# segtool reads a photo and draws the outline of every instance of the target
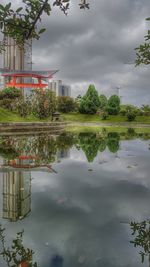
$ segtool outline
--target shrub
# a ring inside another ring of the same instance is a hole
[[[31,113],[31,104],[29,96],[28,98],[20,98],[18,101],[17,106],[17,110],[19,114],[21,117],[25,117]]]
[[[108,102],[107,109],[109,115],[118,115],[118,114],[120,110],[120,99],[117,95],[113,95],[109,98]]]
[[[41,119],[50,117],[56,110],[57,103],[56,98],[56,96],[54,92],[50,90],[42,91],[40,90],[42,89],[36,89],[32,94],[30,97],[30,99],[32,106],[32,113],[37,117]]]
[[[58,102],[58,111],[66,113],[69,112],[75,111],[76,107],[76,104],[73,98],[66,96],[59,96],[57,100]]]
[[[8,88],[4,88],[0,93],[0,99],[6,99],[4,98],[10,99],[14,99],[20,97],[22,95],[21,90],[14,87],[6,87]]]
[[[136,117],[136,113],[133,111],[128,111],[127,113],[127,117],[128,121],[134,121]]]
[[[100,105],[99,106],[101,110],[104,110],[106,108],[107,104],[108,100],[107,102],[107,97],[104,95],[100,95],[99,99],[100,101]]]
[[[106,120],[108,117],[108,112],[107,111],[103,111],[101,114],[102,118],[102,120]]]
[[[85,114],[95,114],[97,111],[99,107],[100,103],[98,93],[96,90],[94,85],[90,85],[87,92],[86,93],[82,98],[80,102],[79,112]]]

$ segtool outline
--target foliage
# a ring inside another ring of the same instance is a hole
[[[135,107],[131,105],[127,105],[126,108],[126,114],[128,121],[134,121],[136,117],[137,111]]]
[[[68,96],[59,96],[57,100],[58,102],[58,111],[65,113],[71,112],[75,110],[76,105],[74,99]]]
[[[0,100],[7,99],[15,99],[21,96],[21,90],[18,89],[14,87],[6,87],[8,88],[4,88],[1,92],[0,90]]]
[[[76,138],[74,134],[73,133],[69,133],[65,132],[61,134],[57,137],[57,148],[60,150],[64,149],[66,150],[72,147],[76,142]]]
[[[103,110],[101,114],[102,120],[106,120],[108,117],[108,113],[105,109],[104,112]]]
[[[128,112],[132,111],[138,116],[142,116],[143,114],[143,113],[142,109],[139,108],[133,105],[121,105],[120,108],[120,113],[119,111],[120,115],[126,116]]]
[[[142,105],[141,109],[143,113],[143,115],[148,116],[150,116],[150,106],[148,105]]]
[[[40,90],[35,90],[33,94],[32,94],[30,98],[30,102],[32,103],[32,110],[33,114],[39,118],[40,119],[47,118],[51,116],[56,110],[57,103],[56,98],[56,96],[54,92],[50,90],[48,90],[44,91],[44,92],[39,89]]]
[[[9,36],[16,40],[16,42],[19,46],[23,48],[25,41],[29,39],[39,39],[41,34],[47,29],[39,27],[39,23],[37,22],[41,22],[41,17],[43,13],[49,16],[51,12],[52,7],[54,6],[59,7],[66,15],[69,8],[71,0],[56,0],[52,2],[53,6],[49,4],[49,0],[22,0],[22,3],[20,7],[16,9],[12,9],[11,2],[10,2],[6,4],[0,4],[0,29],[3,34],[5,34],[5,36]],[[89,8],[89,3],[87,3],[87,0],[81,0],[79,4],[80,8],[81,9],[85,9]],[[4,49],[4,45],[3,43],[0,50],[2,51]]]
[[[81,100],[79,109],[80,113],[87,114],[95,114],[97,111],[99,107],[100,103],[98,93],[96,90],[94,85],[90,85],[85,95],[83,96]]]
[[[119,134],[115,132],[110,132],[112,133],[108,133],[108,136],[107,145],[110,152],[115,153],[119,150],[119,144],[120,138]]]
[[[118,115],[118,114],[120,110],[120,99],[117,95],[113,95],[109,98],[108,102],[107,109],[109,115]]]
[[[136,113],[134,111],[130,111],[127,113],[127,117],[128,121],[134,121],[136,118]]]
[[[107,144],[107,139],[106,138],[102,138],[100,139],[99,148],[100,153],[101,152],[105,151]]]
[[[6,247],[6,242],[4,232],[5,234],[5,230],[0,224],[0,239],[2,247],[2,250],[0,254],[1,254],[8,267],[14,267],[19,266],[19,264],[25,262],[29,264],[29,267],[37,267],[37,263],[32,260],[34,254],[33,250],[29,248],[25,248],[23,244],[23,235],[24,231],[18,232],[16,236],[12,241],[12,243],[11,247]]]
[[[78,139],[79,137],[78,145],[79,143],[79,146],[84,152],[88,161],[89,162],[93,162],[94,159],[97,155],[99,148],[100,142],[99,138],[97,138],[95,133],[80,133]]]
[[[139,222],[141,223],[135,222],[131,222],[130,225],[132,231],[132,235],[136,235],[134,240],[130,241],[134,246],[135,247],[141,247],[139,248],[143,250],[138,253],[141,255],[141,260],[143,264],[145,257],[146,256],[150,256],[150,222],[148,219],[147,221]]]
[[[107,104],[108,100],[107,102],[107,97],[106,96],[102,94],[103,95],[100,95],[99,99],[100,101],[100,105],[99,106],[101,110],[104,110],[106,108]]]
[[[141,43],[140,46],[136,48],[135,47],[136,53],[136,55],[137,57],[135,62],[136,66],[137,66],[141,64],[147,65],[150,64],[150,30],[148,30],[147,35],[144,37],[145,41],[142,45]],[[146,19],[146,20],[150,21],[150,17]]]
[[[19,99],[18,98],[17,107],[18,114],[22,117],[28,117],[26,116],[30,114],[32,109],[30,99],[30,97],[23,98],[23,97]]]

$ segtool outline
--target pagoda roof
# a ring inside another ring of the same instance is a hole
[[[26,77],[43,78],[51,78],[54,74],[58,72],[58,70],[36,70],[38,71],[34,70],[14,70],[4,69],[0,68],[0,70],[1,76],[8,77]]]

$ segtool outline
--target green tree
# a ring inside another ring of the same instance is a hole
[[[86,93],[82,98],[81,100],[79,109],[80,113],[87,114],[95,114],[97,111],[99,107],[100,103],[98,94],[97,90],[96,90],[94,85],[90,85]]]
[[[101,110],[104,110],[106,108],[107,104],[108,100],[107,102],[107,97],[106,96],[102,94],[103,95],[100,95],[99,99],[100,101],[100,105],[99,106]]]
[[[31,39],[39,39],[41,34],[47,29],[39,27],[39,23],[43,14],[50,15],[53,8],[55,6],[60,8],[66,15],[69,8],[71,0],[53,0],[51,5],[49,0],[22,0],[20,7],[16,9],[12,9],[11,2],[9,2],[5,4],[0,4],[0,29],[3,34],[5,34],[5,36],[9,36],[16,40],[16,42],[19,46],[23,47],[26,40]],[[80,8],[80,9],[84,9],[89,8],[89,3],[87,3],[87,0],[80,0],[79,4]],[[1,47],[1,52],[4,48],[4,43]]]
[[[118,114],[120,110],[120,99],[117,95],[113,95],[109,98],[108,102],[107,109],[109,115],[118,115]]]
[[[63,112],[65,113],[74,111],[76,106],[74,99],[70,97],[66,96],[59,96],[57,100],[58,100],[58,111]]]
[[[147,65],[150,64],[150,30],[148,30],[147,35],[144,37],[145,41],[144,43],[139,45],[139,47],[135,48],[136,52],[136,57],[137,55],[135,62],[136,66],[140,65],[141,64]],[[150,21],[150,17],[145,20]]]

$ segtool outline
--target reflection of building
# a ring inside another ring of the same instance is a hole
[[[31,208],[31,172],[15,171],[10,171],[12,172],[7,172],[3,174],[3,217],[4,219],[8,219],[11,221],[16,221],[23,218],[30,212]]]
[[[50,81],[48,86],[50,90],[54,91],[56,94],[56,96],[69,96],[70,98],[71,94],[71,87],[68,85],[63,84],[61,80],[52,80],[54,81]]]
[[[71,158],[70,157],[70,149],[61,149],[63,150],[59,150],[57,153],[57,156],[56,161],[59,162],[63,159]]]

